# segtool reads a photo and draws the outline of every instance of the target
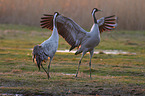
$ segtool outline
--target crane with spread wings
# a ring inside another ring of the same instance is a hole
[[[76,77],[77,77],[79,69],[81,62],[82,59],[84,55],[88,52],[90,52],[90,59],[89,63],[90,69],[90,79],[91,77],[91,59],[93,55],[94,49],[100,42],[100,33],[104,32],[105,31],[110,31],[117,27],[117,17],[115,17],[115,15],[110,16],[106,17],[102,17],[102,18],[97,20],[95,16],[95,13],[99,11],[102,11],[95,8],[92,10],[92,14],[94,21],[94,23],[90,31],[91,32],[88,32],[86,31],[70,18],[64,16],[60,14],[56,17],[56,21],[58,32],[66,41],[70,46],[71,46],[70,51],[77,47],[78,49],[75,54],[76,55],[80,53],[82,53],[81,59],[80,59],[77,72],[76,73]],[[44,17],[41,18],[41,27],[43,28],[47,28],[51,30],[53,29],[53,15],[44,14]]]

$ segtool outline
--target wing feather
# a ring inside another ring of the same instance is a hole
[[[48,28],[49,30],[53,30],[53,15],[45,14],[44,13],[44,17],[41,17],[40,26],[43,28]]]
[[[104,32],[105,31],[109,31],[114,29],[115,27],[116,29],[117,23],[117,17],[114,16],[116,15],[111,15],[113,16],[103,17],[100,19],[96,21],[99,23],[99,27],[100,33]]]
[[[80,41],[85,37],[87,32],[76,23],[71,19],[67,17],[61,16],[63,15],[58,15],[56,18],[58,33],[66,40],[69,45],[73,46],[73,48],[78,47],[80,45]],[[44,14],[44,17],[42,17],[40,23],[42,28],[47,28],[51,30],[53,29],[53,15]],[[79,43],[77,42],[75,41],[79,41]]]
[[[115,17],[115,15],[113,15],[111,16],[105,17],[105,19]]]

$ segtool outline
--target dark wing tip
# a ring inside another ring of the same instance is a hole
[[[53,28],[53,15],[46,14],[42,14],[45,16],[41,17],[41,19],[40,24],[41,28],[48,28],[46,29],[52,30]]]
[[[46,14],[42,14],[45,16],[52,16],[54,15]]]
[[[73,50],[76,46],[71,46],[71,49],[70,47],[69,51]]]
[[[112,16],[105,17],[104,20],[104,24],[99,27],[100,32],[106,31],[110,31],[116,28],[117,24],[117,19],[118,21],[117,17],[114,16],[116,15],[110,15]]]
[[[105,19],[115,17],[115,15],[110,15],[112,16],[105,17]]]

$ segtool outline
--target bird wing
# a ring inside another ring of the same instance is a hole
[[[44,14],[44,16],[40,18],[42,19],[40,22],[42,28],[48,28],[49,30],[53,30],[53,15]]]
[[[117,25],[117,17],[114,16],[116,15],[111,15],[113,16],[103,17],[97,20],[97,21],[99,25],[99,29],[101,34],[103,31],[109,31],[115,29]]]
[[[71,19],[67,17],[61,16],[63,15],[58,15],[56,18],[56,20],[58,32],[67,42],[70,46],[71,44],[71,46],[70,50],[74,49],[74,48],[79,46],[80,45],[82,40],[84,39],[82,38],[85,38],[87,32],[82,28],[75,22]],[[41,27],[43,28],[47,28],[51,30],[53,29],[53,15],[50,15],[44,14],[44,17],[41,18]]]

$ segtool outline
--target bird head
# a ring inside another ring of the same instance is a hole
[[[96,8],[95,7],[92,11],[92,15],[96,13],[94,12],[102,11]]]
[[[56,26],[57,28],[56,17],[61,14],[58,13],[58,12],[54,12],[53,21],[53,27]]]
[[[54,17],[56,14],[56,17],[61,14],[57,13],[59,12],[54,12]]]

